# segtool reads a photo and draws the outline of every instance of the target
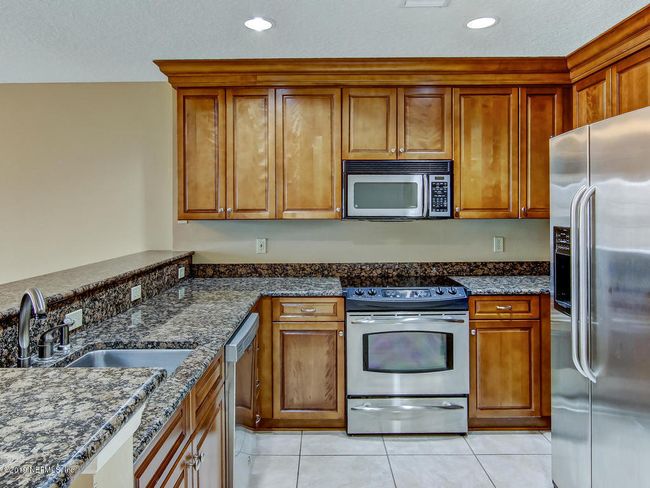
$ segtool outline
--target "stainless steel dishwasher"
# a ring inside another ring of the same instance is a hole
[[[248,428],[237,414],[238,406],[238,400],[237,390],[248,391],[252,389],[253,376],[250,363],[256,351],[254,347],[259,323],[259,314],[251,313],[241,325],[225,347],[226,374],[225,379],[226,414],[226,470],[227,488],[248,488],[253,461],[253,456],[255,445],[255,433]]]

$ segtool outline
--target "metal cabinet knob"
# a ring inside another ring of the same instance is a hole
[[[344,332],[343,331],[339,331],[338,334],[341,338],[342,337],[344,336]]]
[[[260,414],[256,414],[255,417],[255,424],[256,426],[259,425],[262,419]]]
[[[340,213],[341,210],[340,207],[338,207],[335,209],[336,213]]]
[[[471,330],[471,335],[474,336],[476,336],[476,330],[474,329]]]
[[[232,208],[227,208],[227,212],[228,214],[232,213]]]
[[[403,148],[399,148],[399,152],[402,153],[406,152],[405,151],[405,149]]]
[[[396,148],[391,148],[390,151],[391,153],[395,153],[396,152]]]
[[[521,214],[525,216],[527,215],[527,209],[524,205],[522,208],[521,206]]]
[[[218,211],[218,213],[222,213],[224,212],[224,208],[219,208]]]
[[[460,213],[460,207],[456,207],[455,210],[455,216],[458,217]]]

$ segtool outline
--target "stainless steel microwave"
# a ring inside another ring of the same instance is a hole
[[[449,160],[354,161],[343,160],[344,193],[344,219],[384,220],[435,219],[444,218],[452,218],[452,190],[453,186],[452,175],[453,162]]]

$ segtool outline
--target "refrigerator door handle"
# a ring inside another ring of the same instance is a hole
[[[590,260],[590,244],[588,240],[588,214],[589,204],[596,191],[596,186],[591,186],[584,194],[581,199],[579,205],[579,259],[580,263],[579,270],[579,314],[580,336],[580,362],[583,371],[586,376],[591,382],[596,383],[597,379],[590,366],[589,359],[590,322],[589,303],[589,272],[591,263]]]
[[[578,208],[580,200],[586,191],[588,187],[583,184],[575,194],[571,202],[570,211],[570,261],[571,313],[570,317],[571,327],[571,352],[573,364],[578,372],[587,379],[587,376],[581,365],[579,355],[579,344],[580,340],[578,303],[580,303],[579,298],[579,270],[580,266],[579,251],[579,229]]]

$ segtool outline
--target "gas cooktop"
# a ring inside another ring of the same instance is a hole
[[[413,311],[454,310],[463,311],[468,309],[468,297],[466,289],[456,282],[446,277],[395,277],[393,278],[367,279],[367,283],[363,286],[350,286],[349,282],[345,283],[346,309],[350,311]]]

